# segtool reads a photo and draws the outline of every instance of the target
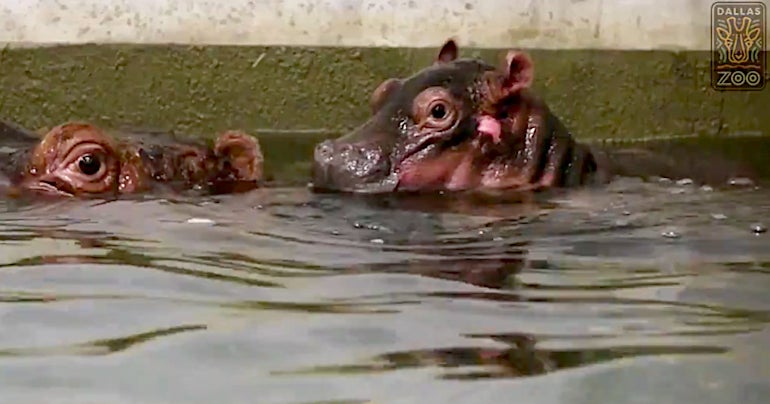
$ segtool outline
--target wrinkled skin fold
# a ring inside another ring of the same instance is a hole
[[[113,137],[94,125],[82,122],[68,122],[55,127],[41,138],[9,123],[0,123],[0,129],[6,149],[0,159],[0,171],[11,194],[29,192],[72,197],[116,195],[150,192],[161,187],[175,191],[196,189],[211,193],[240,192],[258,187],[263,173],[263,156],[257,139],[239,131],[227,131],[218,135],[212,146],[155,135]]]
[[[382,82],[370,97],[371,117],[352,132],[338,138],[324,141],[315,146],[311,185],[318,191],[331,191],[375,193],[409,191],[525,190],[539,190],[554,187],[567,187],[605,181],[609,178],[600,169],[596,156],[588,147],[577,142],[563,124],[530,89],[533,79],[533,62],[525,52],[508,51],[503,63],[496,67],[481,60],[458,58],[458,48],[453,40],[448,40],[442,47],[432,65],[405,79],[392,78]]]

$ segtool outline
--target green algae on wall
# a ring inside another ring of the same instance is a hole
[[[329,135],[352,128],[367,118],[369,95],[379,82],[391,76],[406,76],[430,63],[437,49],[379,48],[192,46],[128,45],[78,45],[23,49],[4,49],[0,54],[0,116],[30,128],[48,127],[66,120],[83,119],[111,128],[149,128],[211,137],[216,131],[237,127],[251,132],[277,130]],[[770,104],[768,91],[720,93],[710,88],[709,52],[562,50],[530,50],[536,64],[536,88],[554,110],[580,139],[631,138],[699,133],[724,133],[736,131],[767,131],[770,125],[766,112]],[[496,63],[504,51],[468,49],[461,50],[463,56],[479,56]]]

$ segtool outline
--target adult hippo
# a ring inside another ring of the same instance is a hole
[[[573,186],[607,179],[595,156],[587,146],[577,142],[563,124],[530,89],[533,79],[533,62],[525,52],[509,51],[502,66],[497,68],[481,60],[458,58],[458,46],[450,39],[441,48],[433,65],[405,79],[387,79],[371,95],[372,115],[365,123],[348,134],[316,145],[312,170],[313,188],[317,190],[355,192],[432,191],[454,191],[496,189],[536,190],[550,187]]]
[[[240,131],[229,131],[219,134],[212,146],[155,134],[113,137],[94,125],[82,122],[68,122],[55,127],[41,138],[13,124],[0,122],[0,133],[5,150],[0,154],[0,172],[10,193],[31,192],[63,196],[97,196],[127,194],[147,192],[162,186],[175,190],[199,189],[211,193],[234,192],[257,187],[262,177],[263,156],[257,139]]]

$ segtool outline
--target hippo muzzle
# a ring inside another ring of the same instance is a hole
[[[312,170],[313,188],[320,191],[377,192],[390,191],[396,188],[397,182],[390,180],[391,174],[391,166],[389,152],[376,142],[368,141],[349,142],[345,138],[340,139],[327,140],[316,145],[314,152],[314,160]]]

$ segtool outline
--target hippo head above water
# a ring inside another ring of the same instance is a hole
[[[557,186],[569,186],[587,183],[597,170],[595,159],[587,147],[576,142],[560,121],[530,90],[533,79],[533,62],[525,52],[509,51],[503,64],[497,68],[481,60],[458,58],[458,46],[450,39],[442,47],[432,65],[405,79],[388,79],[381,83],[372,94],[370,102],[372,116],[364,123],[347,135],[315,145],[313,170],[313,188],[317,190],[350,192],[455,191],[486,189],[533,190]]]
[[[15,127],[15,138],[19,139],[25,136],[28,144],[4,155],[0,169],[9,181],[12,189],[59,196],[89,196],[130,194],[149,191],[157,185],[164,184],[175,190],[202,189],[215,192],[216,188],[224,184],[249,189],[256,186],[262,175],[262,156],[258,140],[241,132],[231,131],[220,134],[212,147],[178,140],[170,140],[159,135],[132,136],[113,138],[97,127],[88,123],[70,122],[55,127],[40,139],[23,133]],[[13,132],[6,123],[6,132]]]

